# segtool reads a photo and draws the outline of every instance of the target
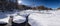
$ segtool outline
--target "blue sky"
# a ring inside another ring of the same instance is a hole
[[[30,6],[35,6],[33,5],[38,6],[39,6],[43,5],[50,8],[56,8],[60,7],[60,0],[19,0],[22,1],[22,4]]]

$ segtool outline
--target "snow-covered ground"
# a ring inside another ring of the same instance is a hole
[[[13,16],[13,22],[18,23],[24,23],[22,22],[26,21],[26,17],[27,15],[28,17],[28,23],[32,26],[60,26],[60,10],[39,10],[41,11],[37,10],[22,10],[24,11],[19,11],[7,12],[2,13],[4,12],[0,12],[0,23],[8,23],[9,17],[9,16]],[[28,15],[29,15],[30,16],[28,16]]]
[[[57,11],[49,11],[48,13],[47,12],[42,14],[41,13],[32,13],[32,14],[30,14],[30,16],[29,16],[29,22],[28,23],[31,24],[31,26],[60,26],[60,10],[57,10]],[[46,14],[47,13],[47,14]]]

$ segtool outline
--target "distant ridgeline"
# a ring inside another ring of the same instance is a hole
[[[52,10],[52,8],[49,8],[42,5],[42,6],[33,7],[32,9],[35,10]]]
[[[36,10],[52,10],[54,9],[43,6],[40,6],[34,7],[23,5],[18,5],[18,7],[21,11],[21,9],[24,10],[29,10],[27,9]]]
[[[0,10],[8,10],[17,9],[17,0],[0,0]]]
[[[18,0],[0,0],[0,10],[9,10],[7,11],[15,9],[25,10],[29,9],[38,10],[53,10],[50,8],[48,8],[44,6],[40,6],[34,7],[23,5],[19,5],[17,1]]]
[[[23,10],[33,9],[29,6],[23,5],[22,5],[18,5],[18,9]]]

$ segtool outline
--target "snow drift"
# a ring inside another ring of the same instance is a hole
[[[56,10],[58,11],[50,11],[45,13],[45,11],[43,14],[39,13],[34,13],[30,14],[29,18],[29,22],[28,23],[32,25],[30,26],[60,26],[60,10]]]

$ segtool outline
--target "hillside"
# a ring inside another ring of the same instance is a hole
[[[2,19],[0,21],[2,21],[0,23],[3,22],[3,23],[8,23],[9,16],[13,16],[14,18],[13,18],[13,22],[15,22],[15,23],[23,23],[26,20],[26,16],[28,16],[28,22],[31,26],[40,26],[41,24],[42,26],[50,26],[51,25],[51,26],[60,26],[59,24],[60,24],[59,20],[60,21],[60,19],[59,18],[60,16],[59,15],[60,15],[59,11],[60,12],[60,10],[48,10],[48,11],[47,10],[41,10],[40,12],[39,10],[23,10],[23,11],[15,11],[15,12],[5,12],[3,13],[4,12],[0,13],[0,14],[2,17],[1,17]],[[4,15],[4,18],[3,15]],[[5,18],[7,18],[5,19]],[[39,21],[39,20],[41,20]],[[22,21],[20,22],[20,21]],[[31,22],[31,21],[33,21]],[[57,22],[55,23],[55,22]],[[2,14],[2,15],[1,14]],[[4,14],[5,14],[5,15]],[[28,15],[29,15],[29,16]],[[6,17],[5,16],[6,16]],[[6,20],[7,19],[7,20]],[[35,23],[34,22],[35,22]],[[33,23],[34,23],[34,24]],[[52,24],[51,24],[52,23]]]

